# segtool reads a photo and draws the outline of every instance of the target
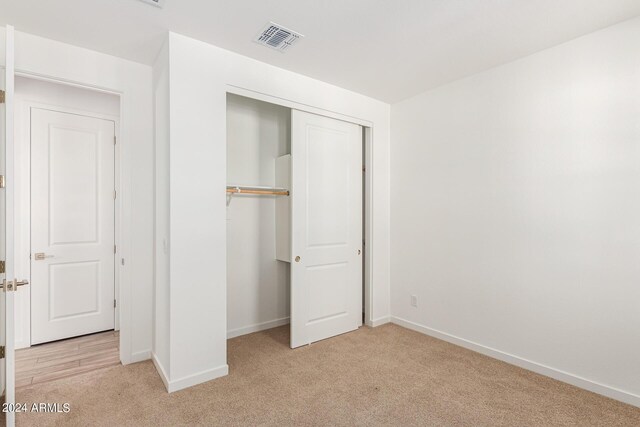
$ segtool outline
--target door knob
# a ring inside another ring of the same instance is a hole
[[[301,260],[300,256],[296,256],[295,258],[295,262],[300,262],[300,258]]]
[[[1,286],[0,284],[0,288],[4,289],[6,291],[16,291],[17,287],[26,285],[30,284],[28,280],[17,281],[19,280],[16,279],[12,281],[9,281],[3,280]]]
[[[44,253],[35,253],[34,257],[36,261],[37,260],[43,260],[46,258],[50,258],[54,256],[52,255],[47,255]]]

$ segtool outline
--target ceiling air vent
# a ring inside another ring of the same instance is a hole
[[[139,0],[145,3],[153,5],[157,7],[161,8],[164,6],[165,0]]]
[[[274,23],[270,22],[253,41],[276,50],[283,52],[289,48],[304,36],[296,32]]]

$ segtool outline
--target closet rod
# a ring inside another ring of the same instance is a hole
[[[242,194],[265,195],[289,196],[289,191],[285,189],[281,188],[264,187],[256,186],[227,186],[226,191],[229,194]]]

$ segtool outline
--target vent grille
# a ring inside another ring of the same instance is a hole
[[[283,52],[295,44],[298,40],[304,36],[296,32],[279,25],[272,22],[265,26],[264,28],[254,41],[258,43],[279,51]]]
[[[141,1],[148,4],[153,5],[157,7],[161,8],[164,6],[165,0],[139,0]]]

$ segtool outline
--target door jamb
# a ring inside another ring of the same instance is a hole
[[[364,256],[363,277],[364,285],[363,296],[364,304],[363,308],[365,326],[374,327],[373,316],[372,279],[373,275],[373,265],[372,261],[373,245],[373,174],[373,151],[372,126],[367,127],[363,127],[364,148],[364,157],[363,161],[364,173],[364,213],[363,217],[364,223],[363,248]]]

